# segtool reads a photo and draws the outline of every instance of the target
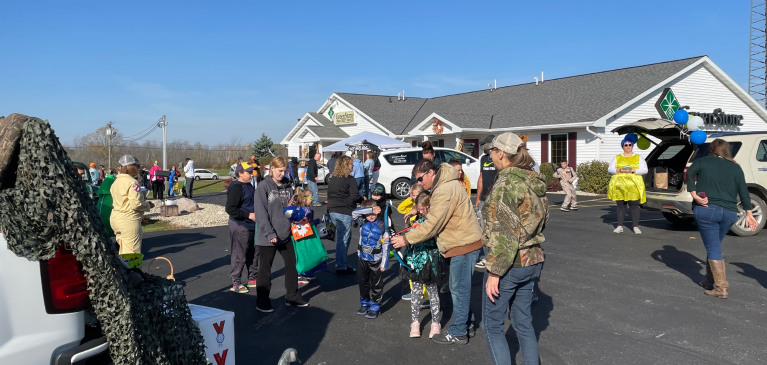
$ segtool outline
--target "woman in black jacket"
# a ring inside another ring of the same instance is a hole
[[[229,290],[238,293],[247,293],[250,287],[255,287],[257,282],[258,268],[258,254],[257,249],[254,245],[255,224],[254,201],[255,190],[252,183],[254,167],[246,163],[237,163],[235,170],[237,180],[231,183],[228,189],[225,210],[229,216],[228,225],[230,233],[231,246],[230,250],[232,270],[231,275],[233,287]],[[242,284],[241,277],[244,267],[247,271],[248,276],[247,287]],[[170,172],[174,178],[175,169]]]
[[[352,161],[350,157],[346,156],[338,157],[334,171],[328,185],[328,211],[332,221],[337,230],[336,235],[336,273],[342,275],[347,275],[356,273],[355,269],[348,266],[346,260],[348,253],[348,248],[351,244],[352,212],[356,207],[357,203],[361,202],[363,199],[358,192],[356,179],[351,176],[352,166]]]
[[[273,260],[278,251],[281,255],[285,264],[285,305],[299,307],[306,307],[310,304],[304,300],[298,290],[298,278],[294,245],[291,239],[291,222],[283,213],[284,208],[290,206],[290,201],[293,195],[293,190],[289,181],[284,175],[289,165],[285,157],[275,157],[270,164],[270,174],[257,187],[254,208],[257,222],[256,243],[260,258],[258,279],[256,288],[257,294],[256,310],[266,313],[274,312],[269,296],[271,285],[271,271]]]

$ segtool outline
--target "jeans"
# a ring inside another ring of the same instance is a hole
[[[308,181],[308,184],[309,188],[313,195],[313,203],[317,204],[318,202],[319,204],[318,189],[317,182],[315,181]]]
[[[338,213],[329,213],[331,219],[336,228],[336,266],[337,270],[343,270],[347,268],[347,262],[348,248],[351,242],[352,216]]]
[[[256,280],[258,276],[258,267],[259,263],[258,248],[253,244],[255,231],[251,230],[235,221],[229,219],[228,224],[231,244],[230,251],[230,256],[232,269],[230,274],[234,285],[238,286],[242,283],[241,279],[243,268],[246,272],[248,281]]]
[[[448,333],[454,336],[463,336],[467,335],[469,329],[473,326],[474,316],[470,309],[471,283],[471,279],[480,251],[479,249],[472,252],[450,258],[450,265],[449,282],[453,305],[453,319],[448,329]]]
[[[364,190],[363,186],[364,184],[365,178],[363,177],[358,177],[360,178],[355,178],[356,180],[358,190],[358,194],[361,196],[363,196]]]
[[[371,193],[370,182],[371,177],[366,171],[365,173],[363,183],[364,196],[368,199],[372,198],[371,197],[370,194]]]
[[[380,170],[377,170],[372,173],[371,192],[374,190],[378,182]]]
[[[738,219],[737,213],[723,209],[722,207],[715,205],[709,205],[706,207],[696,205],[693,209],[695,221],[707,252],[707,260],[722,260],[721,242],[731,227]]]
[[[504,331],[504,326],[507,310],[511,310],[512,326],[516,332],[524,365],[539,365],[539,356],[537,340],[532,321],[531,308],[534,284],[540,276],[543,264],[540,263],[529,267],[512,268],[500,279],[498,287],[500,295],[492,303],[483,290],[482,302],[483,310],[483,320],[482,324],[491,358],[492,364],[512,364],[512,359]],[[486,271],[483,283],[487,283],[488,275]]]

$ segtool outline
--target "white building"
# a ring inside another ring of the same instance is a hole
[[[414,147],[422,140],[429,140],[438,146],[460,149],[476,157],[481,155],[478,144],[488,134],[498,134],[509,131],[529,136],[527,147],[536,160],[544,163],[566,160],[572,165],[593,160],[609,160],[621,151],[620,143],[622,137],[609,131],[622,125],[646,118],[668,118],[661,105],[664,98],[676,98],[680,106],[689,106],[688,112],[728,114],[727,118],[708,118],[705,131],[744,131],[767,130],[767,112],[743,89],[706,56],[698,57],[498,88],[432,98],[334,93],[314,112],[306,113],[282,141],[291,156],[307,153],[363,131],[369,131],[411,142]],[[740,125],[725,124],[733,120],[740,120]],[[651,150],[637,151],[646,156]]]

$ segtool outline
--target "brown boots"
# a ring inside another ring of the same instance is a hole
[[[704,279],[699,282],[699,285],[702,287],[706,290],[712,290],[714,287],[714,282],[713,275],[710,264],[710,261],[706,261],[706,274]]]
[[[705,294],[711,296],[722,298],[728,298],[728,289],[729,285],[726,280],[725,269],[725,264],[723,260],[708,260],[707,280],[710,274],[713,279],[713,287],[709,290],[705,290]]]

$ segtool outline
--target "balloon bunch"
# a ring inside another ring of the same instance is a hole
[[[697,145],[703,144],[707,138],[706,132],[700,129],[704,126],[704,120],[699,116],[690,116],[686,110],[680,109],[674,113],[673,118],[674,122],[686,128],[686,130],[691,132],[689,135],[690,142]]]

